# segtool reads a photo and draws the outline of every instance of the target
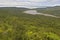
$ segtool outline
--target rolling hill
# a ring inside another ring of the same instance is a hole
[[[54,6],[56,7],[52,7],[42,8],[38,8],[36,9],[38,12],[47,13],[45,14],[50,14],[58,16],[60,16],[60,6]]]

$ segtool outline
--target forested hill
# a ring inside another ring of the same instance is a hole
[[[26,10],[29,10],[27,9],[26,9],[22,8],[24,9],[20,8],[0,8],[0,40],[60,40],[60,18],[46,17],[48,16],[34,15],[22,13]],[[21,9],[22,9],[22,10],[21,11]]]
[[[50,14],[58,16],[60,16],[60,6],[54,6],[56,7],[52,7],[42,8],[38,8],[36,9],[38,12],[47,13],[45,14]]]

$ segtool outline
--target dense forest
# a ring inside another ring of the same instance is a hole
[[[35,15],[27,14],[23,13],[23,11],[28,10],[30,9],[22,8],[0,8],[0,40],[60,40],[60,18],[56,18],[50,17],[39,15]]]

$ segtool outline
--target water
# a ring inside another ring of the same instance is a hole
[[[54,15],[47,14],[41,13],[39,13],[35,10],[26,10],[28,11],[24,11],[24,13],[29,14],[36,15],[36,14],[40,15],[47,16],[58,18],[60,18],[60,17],[58,17]]]
[[[34,15],[39,14],[36,10],[26,10],[28,11],[24,11],[24,13],[30,14]]]

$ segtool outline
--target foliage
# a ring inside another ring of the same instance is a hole
[[[48,17],[39,15],[35,15],[25,14],[22,12],[25,10],[21,10],[17,8],[4,8],[2,9],[1,7],[0,12],[0,40],[60,40],[60,19],[58,18]],[[27,10],[27,9],[26,8],[26,10]]]

